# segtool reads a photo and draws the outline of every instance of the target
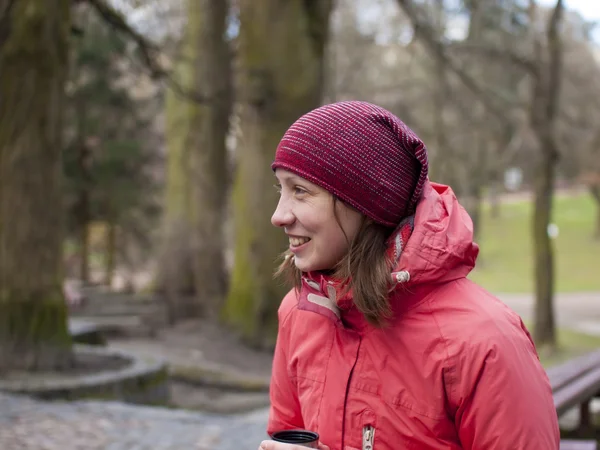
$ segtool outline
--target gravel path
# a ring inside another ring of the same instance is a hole
[[[265,435],[268,410],[262,409],[250,414],[235,416],[214,415],[161,408],[129,405],[113,402],[84,401],[76,402],[48,402],[0,393],[0,449],[5,450],[191,450],[255,450]]]

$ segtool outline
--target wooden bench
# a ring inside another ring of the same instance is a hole
[[[574,407],[579,407],[580,413],[579,429],[590,429],[591,425],[590,403],[592,399],[600,395],[600,351],[596,351],[568,361],[558,366],[550,368],[547,372],[552,388],[555,407],[559,418]],[[563,440],[560,447],[561,450],[597,450],[597,441],[571,440]]]

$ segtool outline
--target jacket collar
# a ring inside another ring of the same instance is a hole
[[[479,248],[473,241],[473,228],[472,221],[457,199],[450,187],[428,182],[424,186],[422,198],[417,207],[415,215],[403,220],[388,239],[388,256],[392,262],[391,276],[393,287],[390,293],[390,301],[395,316],[413,308],[425,298],[439,284],[466,276],[473,269]],[[364,317],[353,304],[351,291],[341,295],[343,289],[330,277],[320,272],[304,273],[299,305],[300,309],[310,310],[327,316],[340,325],[363,331],[369,326]]]

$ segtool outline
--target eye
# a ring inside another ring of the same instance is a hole
[[[294,186],[294,191],[295,195],[300,196],[308,193],[305,189],[299,186]]]

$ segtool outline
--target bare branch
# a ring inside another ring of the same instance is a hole
[[[415,36],[420,37],[424,43],[434,55],[442,61],[446,67],[451,70],[468,89],[476,95],[488,111],[489,111],[499,120],[505,124],[509,120],[501,109],[496,106],[491,100],[491,93],[485,91],[473,77],[461,67],[459,63],[449,56],[443,43],[436,38],[436,33],[427,20],[422,20],[419,16],[418,12],[411,0],[396,0],[412,23],[414,28]]]
[[[126,21],[124,17],[104,0],[84,0],[91,5],[104,20],[116,30],[135,42],[140,51],[142,60],[145,66],[149,71],[152,78],[163,82],[177,94],[189,100],[199,103],[209,102],[211,99],[199,93],[181,85],[177,80],[175,80],[170,72],[164,68],[160,61],[161,49],[131,27]]]
[[[158,62],[159,49],[131,27],[126,21],[123,16],[109,5],[103,0],[87,0],[104,20],[119,32],[121,32],[133,40],[137,45],[141,52],[142,58],[146,66],[150,71],[153,78],[159,78],[165,75],[165,71]]]
[[[8,27],[10,13],[16,2],[16,0],[0,0],[0,45],[2,45],[7,38],[9,33],[9,25]]]
[[[501,60],[513,64],[526,71],[533,74],[538,70],[537,66],[533,61],[526,57],[513,52],[506,48],[502,48],[487,46],[482,46],[480,43],[468,42],[460,42],[449,44],[448,47],[450,51],[455,51],[459,53],[466,52],[473,53],[482,56],[488,57],[496,61]]]

